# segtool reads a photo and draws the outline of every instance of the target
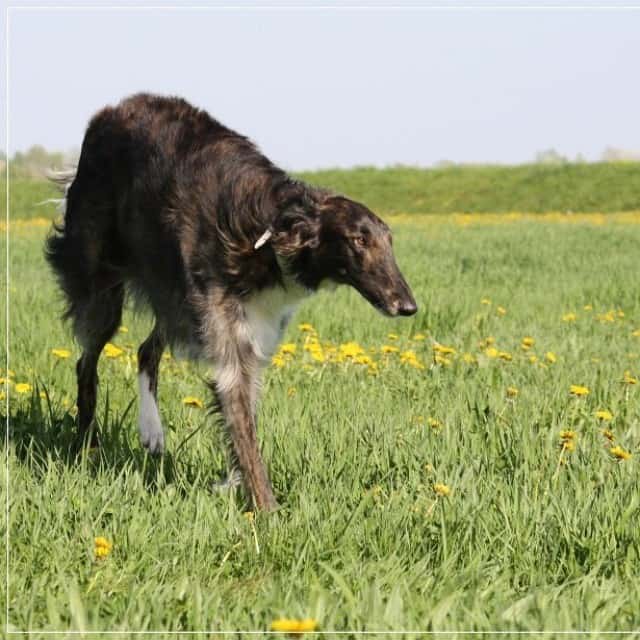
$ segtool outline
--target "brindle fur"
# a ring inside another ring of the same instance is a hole
[[[256,433],[256,411],[261,371],[269,360],[277,343],[259,337],[261,327],[250,321],[251,306],[260,294],[276,301],[299,292],[314,292],[325,279],[353,286],[378,309],[389,315],[414,314],[417,306],[394,260],[389,228],[363,205],[294,180],[274,165],[248,140],[181,99],[139,94],[98,112],[87,128],[75,177],[66,181],[66,212],[63,224],[56,227],[47,242],[47,257],[69,302],[67,312],[83,352],[77,366],[79,439],[97,444],[95,424],[98,355],[119,326],[126,289],[152,309],[157,323],[139,350],[139,370],[148,376],[150,391],[156,397],[160,357],[167,344],[182,347],[214,364],[216,375],[215,391],[228,428],[234,459],[239,466],[245,484],[257,507],[270,510],[277,505],[260,453]],[[275,314],[280,336],[291,313]],[[257,250],[253,246],[267,230],[269,241]]]

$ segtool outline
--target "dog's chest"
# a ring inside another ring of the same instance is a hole
[[[277,286],[264,289],[250,296],[244,304],[246,327],[249,338],[256,354],[262,360],[267,360],[272,356],[297,305],[308,295],[308,291],[299,285],[292,283],[286,287]]]

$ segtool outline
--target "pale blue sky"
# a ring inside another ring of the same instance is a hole
[[[637,76],[640,57],[640,11],[552,10],[340,10],[264,9],[232,10],[81,10],[10,11],[10,153],[37,143],[56,150],[80,145],[87,121],[98,108],[140,90],[183,95],[231,127],[252,137],[269,157],[288,169],[396,163],[430,165],[445,158],[458,162],[524,162],[532,159],[537,151],[551,147],[571,157],[579,153],[596,160],[607,145],[640,150],[640,83]]]

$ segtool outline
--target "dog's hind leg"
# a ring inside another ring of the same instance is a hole
[[[161,454],[164,449],[164,435],[157,404],[158,369],[162,354],[166,346],[166,341],[162,332],[156,325],[151,333],[138,349],[138,361],[139,373],[138,377],[140,396],[139,431],[141,443],[151,454]]]
[[[69,315],[73,318],[75,334],[84,351],[76,366],[78,389],[77,403],[78,411],[78,437],[80,446],[88,442],[91,447],[100,445],[97,430],[93,422],[95,413],[98,381],[97,364],[101,351],[117,329],[120,323],[124,298],[124,286],[119,284],[82,300],[75,300]]]

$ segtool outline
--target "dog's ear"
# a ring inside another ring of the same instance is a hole
[[[313,209],[307,211],[295,209],[283,212],[278,216],[273,227],[271,238],[271,243],[275,251],[284,255],[294,254],[305,248],[314,249],[320,245],[320,235],[321,227],[319,214]]]
[[[281,194],[278,212],[272,224],[269,235],[263,242],[269,241],[276,252],[282,255],[293,255],[306,248],[313,249],[320,245],[321,219],[316,201],[306,189],[297,183],[294,190],[288,190]]]

